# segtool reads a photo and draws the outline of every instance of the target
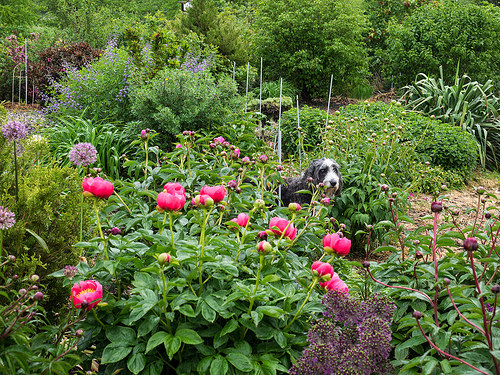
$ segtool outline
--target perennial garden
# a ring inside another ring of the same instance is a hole
[[[499,119],[498,72],[498,6],[457,2],[362,2],[323,0],[306,7],[299,1],[224,4],[197,0],[185,15],[147,14],[148,4],[79,5],[65,18],[66,3],[44,2],[45,28],[32,33],[24,23],[0,45],[0,98],[11,93],[11,69],[16,70],[11,104],[0,104],[0,374],[314,374],[336,375],[385,374],[500,374],[500,237],[498,198],[478,182],[485,172],[498,180]],[[309,182],[310,204],[281,205],[280,188],[286,177],[301,174],[312,160],[323,157],[338,161],[344,184],[340,196],[327,196],[324,185]],[[397,100],[381,102],[372,99],[330,109],[331,92],[364,98],[395,83],[401,86]],[[474,203],[465,210],[452,204],[447,195],[465,186],[474,188]],[[455,28],[448,27],[449,19],[463,22],[463,48],[454,48]],[[67,41],[50,39],[51,24],[64,20]],[[422,193],[430,197],[417,221],[411,213],[412,203]],[[326,111],[305,100],[325,95],[330,87]],[[114,21],[114,32],[94,27],[106,17]],[[438,44],[434,28],[452,30]],[[5,6],[19,11],[30,0]],[[36,117],[25,111],[31,99]],[[0,17],[0,32],[9,23]],[[112,18],[110,8],[124,17]],[[256,53],[266,56],[258,65]],[[410,69],[418,59],[418,73]]]

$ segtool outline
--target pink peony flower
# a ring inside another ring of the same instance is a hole
[[[326,290],[339,291],[345,294],[349,293],[349,290],[347,286],[344,281],[341,280],[337,273],[334,272],[333,275],[329,281],[319,283],[321,287],[325,288]]]
[[[172,194],[165,192],[160,192],[157,197],[157,203],[159,207],[163,210],[172,211],[177,211],[181,210],[184,206],[186,199],[185,195],[176,194]]]
[[[104,199],[108,199],[113,193],[114,189],[114,185],[110,182],[103,179],[100,177],[91,178],[93,177],[87,177],[89,178],[84,178],[82,183],[83,193],[86,196],[95,196]]]
[[[327,234],[323,239],[323,246],[326,253],[330,255],[334,253],[343,256],[347,255],[349,253],[351,246],[351,240],[344,237],[342,238],[336,233],[332,234]]]
[[[73,304],[75,308],[81,308],[86,309],[89,311],[94,307],[102,300],[103,292],[102,286],[99,282],[91,280],[81,281],[79,283],[75,283],[72,288],[72,298]]]
[[[246,227],[248,223],[249,219],[249,218],[248,214],[243,213],[239,213],[241,214],[238,214],[237,218],[232,219],[231,221],[236,223],[237,224],[241,227]]]
[[[216,186],[210,187],[212,186],[206,186],[202,187],[200,191],[200,195],[207,195],[213,199],[214,203],[216,203],[220,202],[224,199],[226,191],[225,190],[224,186],[220,185],[221,186]]]
[[[185,190],[183,186],[181,184],[173,182],[169,182],[164,185],[163,192],[166,192],[170,194],[185,195]]]
[[[270,221],[270,228],[272,232],[276,235],[280,236],[284,233],[284,237],[286,237],[292,240],[294,239],[297,233],[297,230],[293,224],[287,220],[279,217],[273,217]]]
[[[324,277],[328,275],[331,277],[334,275],[334,270],[332,266],[328,263],[326,263],[319,261],[314,261],[311,267],[311,270],[315,276]]]
[[[176,144],[175,148],[178,149],[178,148],[182,148],[182,145],[180,144]]]
[[[234,159],[238,159],[240,156],[240,151],[237,147],[236,149],[232,150],[230,156]]]
[[[214,138],[214,142],[216,143],[223,144],[225,141],[225,139],[221,136]]]

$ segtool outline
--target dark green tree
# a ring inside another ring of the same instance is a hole
[[[366,23],[364,15],[355,2],[346,0],[319,0],[315,1],[299,0],[264,0],[259,3],[256,13],[257,46],[267,71],[271,70],[274,79],[284,77],[296,86],[305,97],[324,96],[327,92],[332,73],[335,93],[344,93],[364,79],[367,72],[366,54],[363,47],[363,33]]]
[[[22,33],[26,27],[32,24],[36,21],[37,17],[36,11],[37,7],[35,2],[31,0],[2,0],[0,3],[0,32],[3,36],[8,33]]]

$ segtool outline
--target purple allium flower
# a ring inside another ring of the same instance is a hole
[[[349,374],[364,375],[393,373],[391,366],[388,360],[391,349],[390,341],[392,333],[390,327],[395,306],[385,297],[375,295],[365,301],[360,301],[349,295],[337,292],[329,292],[323,299],[323,303],[327,309],[326,318],[320,319],[309,331],[307,336],[310,346],[304,350],[303,355],[292,367],[288,373],[295,375],[342,375]]]
[[[95,148],[92,144],[88,143],[78,143],[70,150],[69,154],[69,158],[71,162],[75,165],[82,166],[88,166],[94,163],[97,159],[97,152]]]
[[[71,280],[78,272],[78,271],[77,267],[70,265],[64,267],[63,272],[64,276],[70,279]]]
[[[1,130],[3,135],[9,143],[18,140],[24,139],[27,135],[27,130],[26,126],[22,123],[17,121],[11,121],[2,126]]]
[[[0,230],[7,229],[11,228],[15,223],[16,222],[15,218],[15,214],[7,208],[2,206],[0,206]]]

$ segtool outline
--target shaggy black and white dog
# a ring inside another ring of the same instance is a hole
[[[310,184],[309,179],[312,178],[312,183],[317,186],[320,182],[324,184],[326,197],[332,198],[334,195],[339,196],[342,190],[343,184],[339,166],[334,160],[326,158],[314,159],[309,166],[300,177],[290,178],[286,178],[284,183],[281,187],[281,196],[284,206],[286,206],[290,203],[295,202],[301,204],[310,203],[312,194],[303,193],[297,193],[298,191],[305,190],[310,190]]]

